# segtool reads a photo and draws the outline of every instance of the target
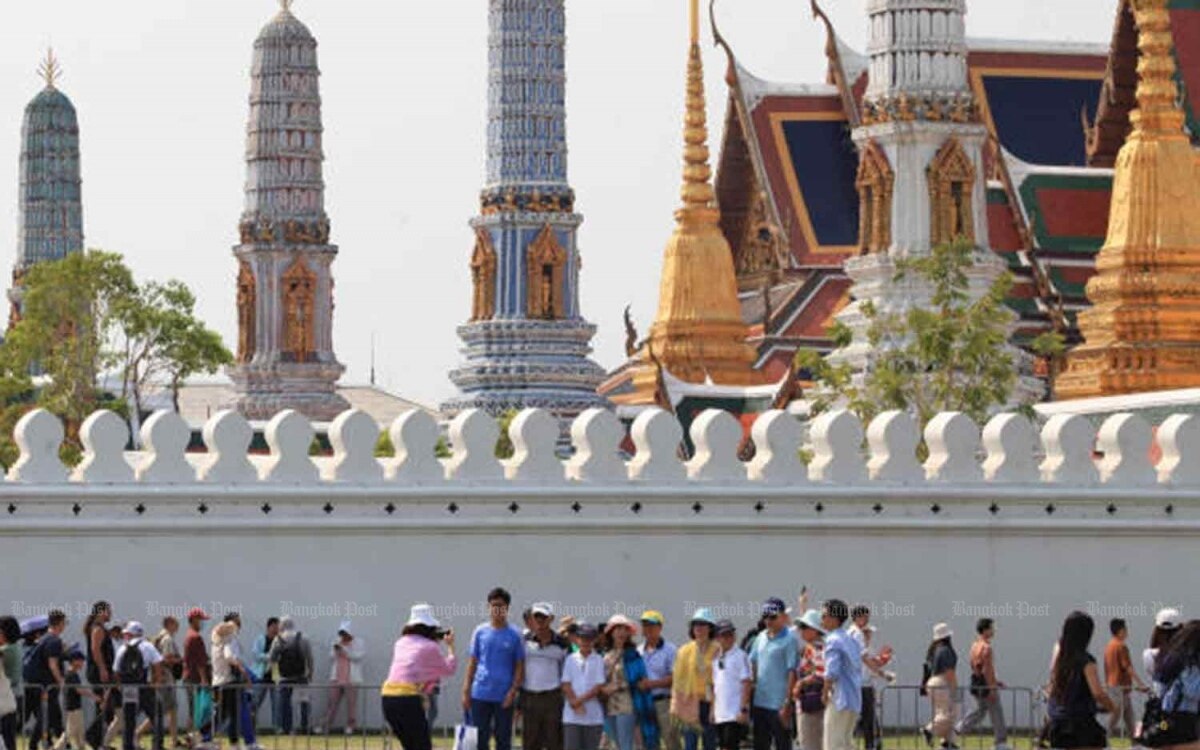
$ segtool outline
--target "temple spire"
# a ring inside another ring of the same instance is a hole
[[[1087,293],[1093,307],[1078,316],[1085,343],[1068,353],[1065,370],[1056,383],[1056,396],[1061,399],[1111,395],[1200,386],[1200,168],[1187,133],[1175,78],[1174,42],[1167,0],[1133,0],[1139,47],[1137,107],[1130,115],[1132,130],[1117,159],[1107,240],[1097,259],[1098,274],[1088,282]]]
[[[38,71],[39,76],[45,81],[47,89],[56,89],[57,82],[62,76],[62,68],[54,53],[53,48],[49,46],[46,58],[39,64]]]
[[[1184,133],[1185,113],[1179,105],[1178,87],[1175,80],[1176,66],[1167,0],[1135,0],[1133,4],[1139,29],[1139,80],[1136,92],[1137,108],[1130,115],[1132,127],[1131,140],[1161,139],[1166,138],[1174,140],[1185,139]]]
[[[676,227],[665,249],[658,311],[634,376],[635,402],[653,396],[658,372],[648,353],[652,350],[664,369],[674,377],[687,382],[732,386],[758,385],[765,380],[753,367],[756,352],[747,342],[748,330],[742,318],[731,248],[719,226],[720,212],[716,205],[709,156],[705,92],[699,36],[699,0],[689,0],[689,42],[686,81],[683,164],[682,205],[675,215]]]
[[[714,199],[714,191],[711,181],[710,153],[707,142],[708,136],[705,89],[699,37],[698,0],[690,0],[690,41],[687,74],[683,185],[681,194],[684,209],[712,207]]]

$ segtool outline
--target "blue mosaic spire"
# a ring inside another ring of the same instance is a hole
[[[489,68],[486,183],[481,195],[481,213],[471,224],[475,231],[475,246],[471,259],[473,294],[470,322],[458,328],[467,361],[449,374],[461,395],[442,406],[449,417],[466,408],[482,408],[494,414],[534,406],[552,411],[565,424],[583,410],[607,403],[595,392],[605,372],[589,359],[595,327],[582,318],[579,307],[580,257],[576,235],[583,218],[574,211],[574,193],[568,185],[565,98],[565,0],[489,0]]]
[[[40,68],[47,85],[25,108],[20,158],[19,229],[16,274],[34,263],[60,259],[83,248],[79,129],[76,111],[70,99],[56,87],[61,71],[52,51]]]

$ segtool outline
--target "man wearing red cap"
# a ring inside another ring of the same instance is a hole
[[[208,651],[202,634],[203,622],[211,618],[202,609],[196,606],[188,612],[188,631],[184,639],[182,681],[185,685],[188,699],[188,711],[189,723],[193,723],[195,697],[199,687],[210,684],[211,678]],[[201,733],[207,742],[208,727],[198,727],[192,726],[193,730]]]

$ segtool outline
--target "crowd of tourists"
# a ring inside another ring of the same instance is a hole
[[[135,750],[141,737],[151,735],[153,748],[214,748],[214,735],[224,731],[231,746],[257,750],[258,712],[268,702],[272,727],[279,733],[309,733],[314,673],[313,642],[297,629],[292,617],[270,617],[245,654],[238,637],[243,625],[239,613],[227,613],[205,638],[204,629],[211,616],[198,607],[187,612],[187,630],[179,641],[180,622],[170,615],[161,620],[161,630],[151,637],[138,620],[115,624],[111,605],[103,601],[93,604],[77,643],[68,638],[66,614],[58,610],[19,622],[9,615],[0,618],[0,750],[18,750],[17,735],[27,734],[30,750],[104,750],[120,739],[123,750]],[[325,715],[311,732],[322,733],[335,721],[344,702],[346,734],[356,731],[358,689],[362,682],[366,646],[349,621],[343,621],[327,644],[331,661]],[[85,726],[84,701],[94,704],[91,721]]]
[[[892,648],[879,643],[869,607],[832,598],[811,609],[804,593],[793,608],[774,596],[763,602],[757,626],[740,635],[734,623],[700,607],[686,623],[686,641],[679,646],[664,638],[665,617],[648,609],[636,621],[620,613],[601,623],[580,622],[541,601],[524,610],[522,624],[509,622],[510,593],[498,587],[487,594],[489,620],[475,628],[465,653],[460,744],[483,750],[511,750],[515,722],[520,722],[523,750],[737,750],[749,741],[756,750],[850,750],[860,742],[869,750],[881,750],[876,692],[895,679]],[[224,733],[231,747],[257,748],[258,711],[270,698],[272,727],[287,734],[308,730],[314,645],[288,617],[270,618],[246,656],[239,645],[241,618],[230,613],[204,638],[205,611],[191,609],[181,647],[177,644],[178,624],[169,616],[152,638],[136,620],[115,627],[108,603],[97,602],[83,627],[83,645],[67,646],[63,612],[21,622],[0,616],[0,750],[18,750],[17,739],[31,725],[29,750],[105,750],[120,736],[123,750],[135,750],[140,736],[151,734],[153,749],[212,746],[214,735]],[[1142,655],[1143,682],[1129,650],[1127,622],[1114,618],[1101,663],[1090,652],[1096,622],[1082,611],[1067,615],[1049,661],[1046,720],[1038,739],[1043,748],[1100,748],[1120,729],[1145,747],[1200,750],[1200,620],[1187,621],[1170,608],[1158,612],[1149,644]],[[417,604],[402,628],[381,693],[382,714],[405,750],[430,750],[441,688],[459,669],[454,631],[443,627],[430,604]],[[989,721],[996,750],[1009,749],[994,648],[995,620],[979,619],[968,656],[971,711],[958,717],[958,657],[949,625],[934,625],[919,690],[929,699],[931,720],[921,730],[929,747],[957,750],[959,738]],[[329,643],[331,692],[317,733],[333,726],[341,705],[346,704],[345,733],[355,732],[366,648],[348,621]],[[1135,717],[1131,695],[1140,690],[1148,695],[1141,717]],[[95,704],[92,721],[85,727],[84,701]],[[1107,728],[1096,717],[1108,713]]]

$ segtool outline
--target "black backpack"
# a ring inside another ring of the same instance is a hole
[[[278,655],[278,662],[280,677],[289,680],[296,680],[304,678],[307,670],[307,666],[301,643],[302,634],[297,632],[292,639],[283,643]]]
[[[130,642],[125,649],[119,662],[116,666],[117,677],[120,684],[128,686],[147,684],[147,669],[144,656],[140,647],[141,641]]]

